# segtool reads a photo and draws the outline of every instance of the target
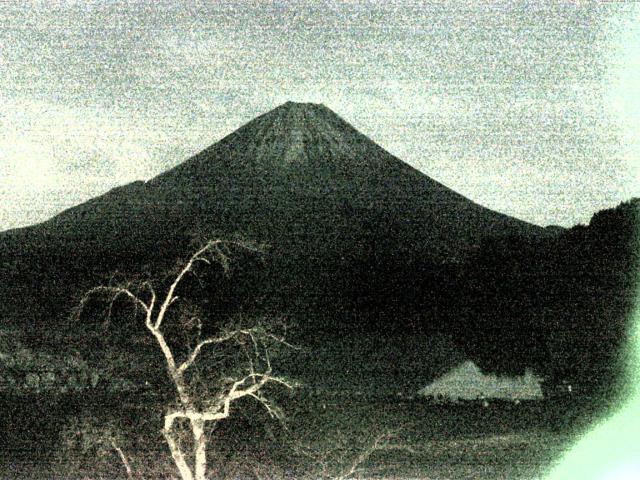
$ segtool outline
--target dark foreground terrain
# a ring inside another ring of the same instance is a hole
[[[487,408],[479,404],[435,405],[420,399],[368,399],[345,396],[316,396],[301,392],[279,401],[288,414],[284,425],[271,419],[253,403],[241,404],[234,417],[211,432],[209,478],[335,478],[349,471],[355,462],[360,462],[355,473],[368,478],[485,479],[519,479],[540,478],[589,424],[592,408],[569,399],[555,402],[492,403]],[[61,398],[47,402],[23,398],[2,398],[1,438],[1,478],[126,478],[126,473],[113,447],[117,445],[126,453],[138,478],[178,478],[160,433],[162,411],[150,397],[79,399]],[[383,449],[374,450],[376,440],[384,437]]]

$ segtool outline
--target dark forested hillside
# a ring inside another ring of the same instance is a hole
[[[640,199],[634,199],[615,208],[596,212],[588,226],[579,225],[565,231],[556,238],[536,239],[516,237],[485,241],[473,259],[466,266],[459,289],[463,292],[454,308],[461,314],[454,319],[458,338],[466,345],[467,351],[489,369],[506,372],[521,371],[526,364],[534,365],[551,378],[569,379],[575,384],[589,390],[610,391],[616,387],[624,358],[624,348],[630,326],[630,312],[634,300],[639,266],[638,234],[640,223]]]

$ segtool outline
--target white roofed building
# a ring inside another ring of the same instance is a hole
[[[524,375],[512,377],[504,376],[497,376],[492,374],[486,375],[471,361],[466,361],[437,379],[419,391],[419,395],[439,400],[448,401],[486,399],[499,399],[516,401],[542,399],[543,395],[541,385],[542,379],[527,369]]]

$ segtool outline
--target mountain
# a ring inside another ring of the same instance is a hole
[[[255,119],[178,166],[150,180],[128,184],[66,211],[39,225],[0,233],[0,274],[6,280],[0,290],[3,318],[47,319],[64,314],[77,290],[94,285],[115,270],[128,274],[165,270],[190,251],[189,239],[194,232],[207,237],[240,237],[268,244],[267,272],[247,281],[249,291],[282,298],[286,304],[294,296],[301,303],[344,293],[342,286],[363,282],[365,293],[370,279],[383,276],[386,266],[449,264],[463,261],[486,237],[550,235],[544,229],[480,206],[394,157],[323,105],[288,102]]]

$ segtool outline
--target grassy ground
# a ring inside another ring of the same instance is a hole
[[[267,418],[255,405],[247,404],[233,419],[212,431],[209,453],[211,478],[266,478],[335,476],[348,470],[354,459],[370,449],[377,435],[392,433],[391,446],[400,448],[383,449],[364,456],[357,472],[365,478],[476,479],[538,479],[572,442],[576,434],[587,422],[585,413],[572,410],[565,405],[539,403],[493,404],[486,408],[476,404],[446,406],[429,404],[420,399],[413,400],[307,396],[280,400],[288,416],[286,428]],[[6,478],[124,478],[124,470],[114,453],[79,444],[61,453],[61,428],[49,428],[50,436],[46,449],[40,444],[32,456],[24,455],[29,443],[19,444],[16,432],[2,446],[3,459],[0,476]],[[137,405],[121,402],[101,405],[99,409],[84,410],[79,406],[75,412],[68,405],[41,407],[40,416],[48,409],[52,415],[63,411],[93,419],[93,426],[117,417],[112,424],[123,430],[122,445],[139,474],[146,478],[171,478],[176,476],[159,432],[162,411],[142,409]],[[3,418],[3,424],[24,425],[29,410],[25,404],[23,413],[14,408],[12,419]],[[32,439],[43,442],[41,432]],[[69,418],[56,423],[69,425]],[[31,428],[37,430],[37,417]]]
[[[415,451],[402,457],[381,454],[373,456],[367,470],[377,477],[384,478],[460,479],[526,479],[541,478],[544,472],[567,443],[566,437],[549,433],[522,432],[518,434],[504,435],[494,435],[481,438],[463,438],[440,441],[435,440],[423,442],[417,442]]]
[[[564,415],[542,403],[494,404],[486,408],[473,404],[446,406],[428,404],[422,400],[401,401],[389,399],[374,402],[346,400],[320,403],[322,410],[314,412],[298,412],[292,422],[292,431],[299,438],[314,444],[316,451],[333,451],[332,465],[334,474],[348,469],[351,460],[371,445],[377,435],[392,431],[392,449],[373,452],[363,464],[365,477],[444,479],[493,479],[506,478],[523,479],[538,478],[563,452],[580,429],[578,421],[571,422],[569,414]]]

